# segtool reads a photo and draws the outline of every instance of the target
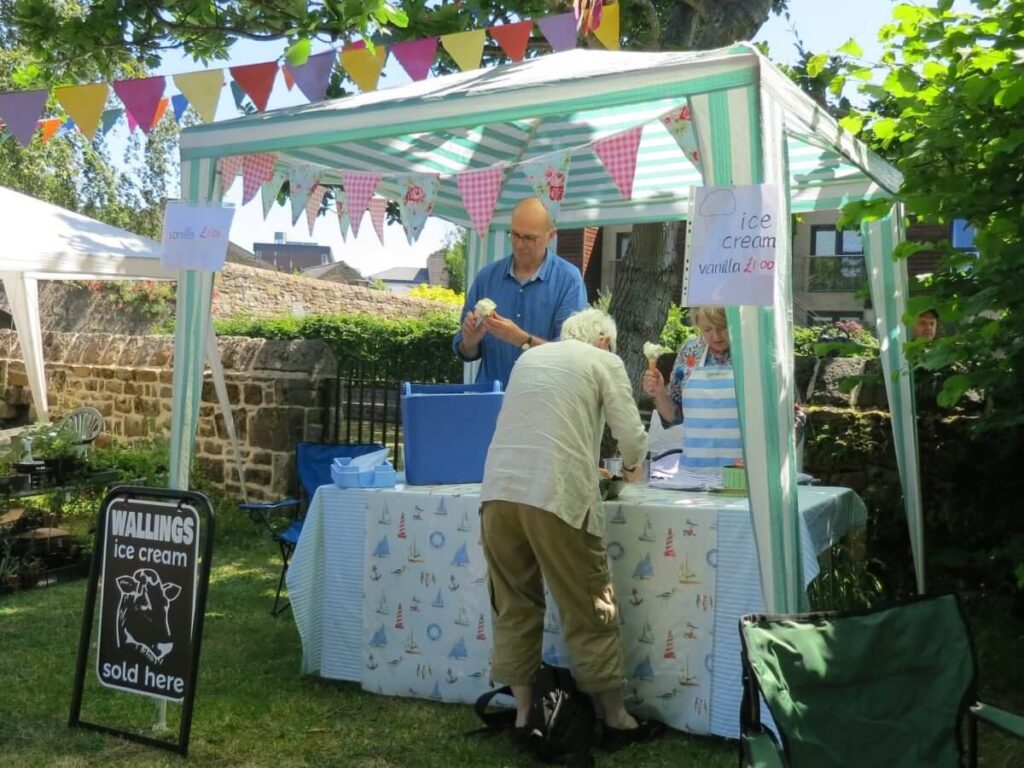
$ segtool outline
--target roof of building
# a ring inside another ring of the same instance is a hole
[[[364,285],[369,282],[360,272],[343,261],[339,261],[328,264],[311,267],[302,271],[301,275],[305,277],[344,283]]]
[[[418,284],[421,283],[429,283],[428,270],[424,267],[394,267],[369,276],[369,280],[374,280],[379,279],[385,282],[401,282]]]

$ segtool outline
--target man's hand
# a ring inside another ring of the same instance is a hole
[[[485,319],[482,326],[495,337],[507,343],[518,347],[523,344],[526,339],[528,334],[524,331],[513,321],[500,315],[496,310],[489,317]]]
[[[486,323],[479,323],[475,311],[470,311],[463,320],[462,327],[463,341],[468,345],[475,347],[480,343],[487,330]]]
[[[631,468],[623,467],[622,473],[624,481],[631,483],[641,481],[647,479],[643,477],[644,471],[643,473],[644,468],[642,462],[635,467]]]

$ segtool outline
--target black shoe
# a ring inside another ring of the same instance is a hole
[[[533,733],[529,726],[515,726],[510,731],[514,745],[521,751],[529,751],[531,748],[530,742]]]
[[[614,752],[633,744],[649,741],[661,736],[666,728],[663,723],[652,720],[638,720],[638,727],[631,729],[616,729],[605,724],[603,731],[600,748],[608,752]]]

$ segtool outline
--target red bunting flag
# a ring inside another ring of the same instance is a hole
[[[242,156],[227,156],[219,159],[218,164],[222,179],[222,193],[227,193],[233,184],[235,179],[242,169]]]
[[[266,62],[229,68],[229,72],[234,80],[246,93],[260,112],[265,111],[274,82],[279,68],[276,61]]]
[[[259,153],[242,157],[243,193],[243,205],[251,201],[264,183],[273,177],[276,160],[276,153]]]
[[[307,222],[310,236],[312,236],[316,219],[320,210],[323,198],[327,188],[316,183],[306,203],[306,208]]]
[[[511,61],[518,62],[524,59],[533,25],[532,19],[513,23],[494,26],[488,29],[490,36],[495,39]]]

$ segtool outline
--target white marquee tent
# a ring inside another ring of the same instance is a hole
[[[343,170],[380,173],[380,194],[396,199],[398,173],[428,172],[442,175],[433,214],[464,226],[471,224],[456,179],[461,172],[501,167],[502,184],[489,231],[470,235],[468,279],[506,249],[505,232],[513,205],[532,192],[520,164],[559,151],[570,151],[572,162],[558,225],[619,224],[686,218],[690,186],[774,183],[785,191],[789,213],[836,209],[849,200],[885,197],[900,188],[901,176],[852,137],[748,43],[726,49],[695,53],[637,53],[576,50],[491,69],[453,74],[392,89],[185,129],[181,138],[182,196],[191,203],[216,203],[224,195],[220,159],[261,156],[271,159],[277,183],[293,169],[313,169],[323,184],[341,184]],[[801,595],[792,416],[793,409],[791,252],[787,246],[778,253],[774,308],[730,308],[729,319],[754,524],[767,608],[781,611],[798,609]],[[866,225],[862,230],[893,423],[919,589],[924,587],[918,460],[910,377],[900,350],[907,332],[901,321],[906,299],[906,267],[889,256],[901,234],[898,214]],[[186,271],[179,278],[171,467],[173,483],[186,486],[195,430],[213,278],[210,272]],[[641,127],[632,199],[625,200],[593,150],[594,141]],[[665,128],[662,119],[687,109],[699,154],[695,165]],[[788,216],[778,241],[789,244]]]

